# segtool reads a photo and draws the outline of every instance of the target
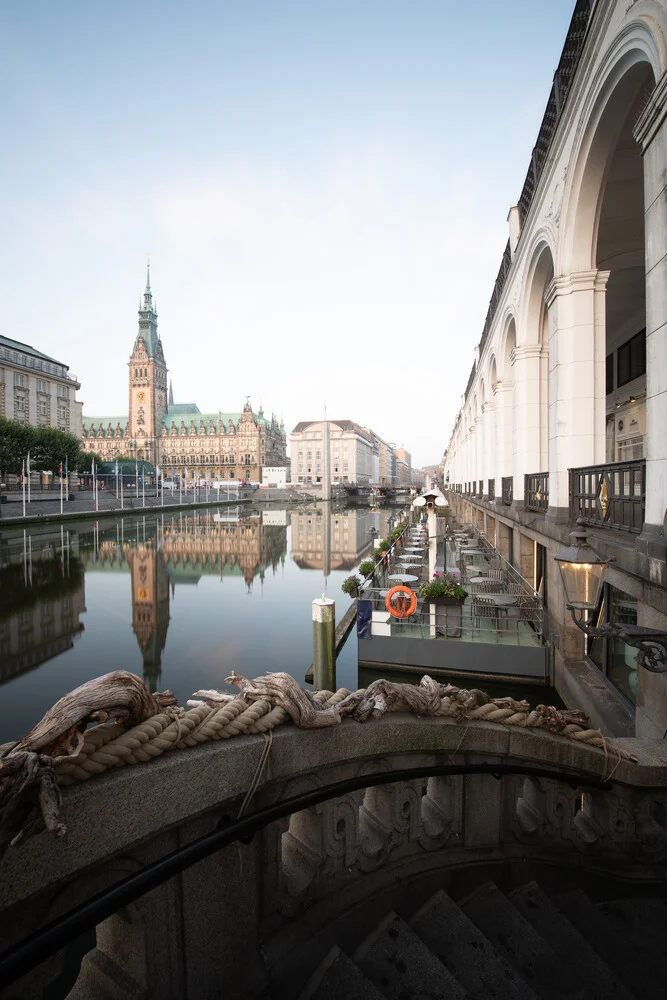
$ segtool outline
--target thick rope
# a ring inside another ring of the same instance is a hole
[[[165,752],[241,735],[267,733],[290,720],[287,709],[272,704],[267,697],[250,702],[242,695],[217,705],[209,703],[212,692],[207,692],[209,699],[185,712],[171,708],[124,732],[118,725],[106,723],[86,732],[81,753],[57,764],[54,770],[59,784],[70,784],[101,774],[114,767],[145,762]],[[605,774],[609,755],[613,754],[618,759],[633,760],[632,756],[609,742],[600,732],[566,720],[568,713],[559,713],[554,709],[529,709],[524,702],[515,702],[511,699],[496,699],[484,704],[467,707],[460,699],[445,695],[437,698],[436,704],[415,706],[417,713],[452,719],[460,723],[487,722],[540,731],[545,735],[549,729],[579,745],[601,749],[605,755]],[[349,700],[356,707],[347,717],[361,719],[394,710],[411,711],[408,705],[390,705],[385,697],[377,700],[375,709],[367,715],[363,705],[370,689],[362,689],[352,694],[344,688],[335,692],[319,691],[309,696],[312,707],[331,712]],[[381,682],[391,693],[391,682]],[[421,688],[411,687],[417,695]]]
[[[25,738],[1,748],[0,767],[0,857],[7,845],[40,829],[42,822],[59,836],[67,830],[60,813],[60,795],[57,786],[83,781],[117,767],[144,763],[164,753],[247,734],[264,734],[265,742],[255,773],[238,815],[244,814],[264,777],[275,728],[290,722],[302,729],[334,727],[347,720],[363,724],[390,712],[407,712],[419,717],[445,718],[465,727],[455,754],[461,747],[473,723],[482,722],[521,728],[545,739],[555,734],[572,741],[572,745],[602,750],[602,779],[610,782],[620,762],[637,759],[606,739],[599,730],[591,729],[584,713],[541,705],[531,709],[527,702],[506,698],[490,699],[483,691],[459,689],[424,676],[418,686],[379,680],[366,689],[307,692],[287,673],[275,673],[251,680],[234,673],[225,681],[241,690],[236,697],[216,691],[196,691],[187,711],[177,706],[171,693],[151,696],[139,678],[126,674],[135,714],[144,720],[126,729],[123,721],[133,717],[123,702],[125,673],[117,672],[83,686],[63,698]],[[41,821],[33,803],[26,822],[17,806],[34,796],[39,789]],[[112,685],[114,701],[108,710],[101,706],[101,687]],[[86,699],[81,709],[76,692],[82,692]],[[58,705],[66,705],[65,718],[60,717]],[[92,721],[100,722],[93,728],[85,728]]]

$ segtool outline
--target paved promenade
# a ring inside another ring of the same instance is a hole
[[[95,508],[92,491],[75,491],[73,501],[63,500],[63,519],[106,516],[117,516],[123,513],[137,513],[182,510],[195,506],[215,506],[223,504],[281,502],[286,506],[313,500],[292,491],[283,489],[255,490],[229,492],[229,499],[225,490],[213,490],[197,490],[196,499],[193,491],[183,492],[183,503],[179,503],[179,494],[165,493],[164,497],[146,494],[145,499],[140,492],[138,498],[133,493],[124,495],[122,510],[120,498],[112,491],[99,493],[99,509]],[[54,493],[53,498],[34,500],[30,504],[26,503],[26,515],[24,519],[21,499],[0,504],[0,529],[2,524],[31,523],[54,520],[61,518],[59,493]]]

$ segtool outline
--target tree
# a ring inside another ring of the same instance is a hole
[[[76,436],[53,428],[33,426],[0,418],[0,472],[3,478],[9,474],[19,474],[22,470],[23,462],[30,452],[32,471],[48,471],[56,474],[61,464],[67,460],[70,471],[77,471],[83,454],[79,440]]]
[[[79,440],[74,435],[51,428],[39,428],[37,432],[34,447],[34,456],[31,454],[31,464],[33,468],[57,473],[61,464],[65,466],[66,459],[69,469],[76,470],[81,459],[82,452]]]
[[[32,426],[15,421],[0,418],[0,469],[3,479],[9,474],[19,474],[22,469],[22,464],[28,453],[35,447],[35,430]]]
[[[80,452],[79,459],[76,467],[76,471],[83,472],[90,472],[91,470],[93,459],[95,462],[95,466],[98,467],[101,463],[105,461],[101,455],[94,451],[88,451],[84,452]]]

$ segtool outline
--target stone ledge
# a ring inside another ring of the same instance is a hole
[[[246,736],[165,754],[149,763],[118,768],[104,775],[63,789],[63,802],[69,833],[56,842],[43,832],[22,847],[8,850],[1,867],[3,906],[11,905],[92,866],[111,858],[215,808],[235,807],[245,794],[253,778],[265,741],[261,736]],[[569,739],[486,723],[457,724],[452,721],[396,713],[366,724],[346,720],[341,726],[320,730],[299,730],[287,725],[275,730],[265,783],[255,796],[254,806],[268,805],[307,787],[317,787],[357,774],[391,766],[397,769],[418,763],[477,762],[529,763],[599,777],[605,772],[604,752],[575,745]],[[667,786],[667,746],[661,741],[623,740],[623,746],[639,758],[638,763],[622,761],[614,771],[614,781],[634,788]]]

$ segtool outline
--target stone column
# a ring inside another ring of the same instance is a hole
[[[542,388],[540,384],[540,372],[542,351],[540,345],[529,345],[515,348],[513,352],[514,400],[514,428],[513,485],[515,506],[522,506],[524,494],[524,474],[543,471],[540,465],[540,417]]]
[[[507,382],[499,381],[494,384],[492,388],[497,401],[495,406],[496,424],[496,444],[494,462],[496,499],[499,503],[502,493],[502,477],[512,474],[513,438],[513,387],[511,381]]]
[[[637,543],[650,555],[660,560],[664,574],[667,513],[667,378],[667,74],[663,74],[635,127],[634,134],[642,149],[644,169],[646,301],[646,484],[646,504],[644,529]]]
[[[591,270],[554,278],[547,289],[546,301],[549,317],[549,505],[550,517],[567,518],[569,503],[569,468],[605,463],[605,420],[606,398],[605,371],[605,297],[609,271]]]
[[[492,397],[484,405],[483,413],[485,453],[484,457],[482,475],[484,479],[484,492],[486,496],[488,492],[488,479],[494,477],[495,455],[495,439],[496,433],[495,410],[495,404]]]

